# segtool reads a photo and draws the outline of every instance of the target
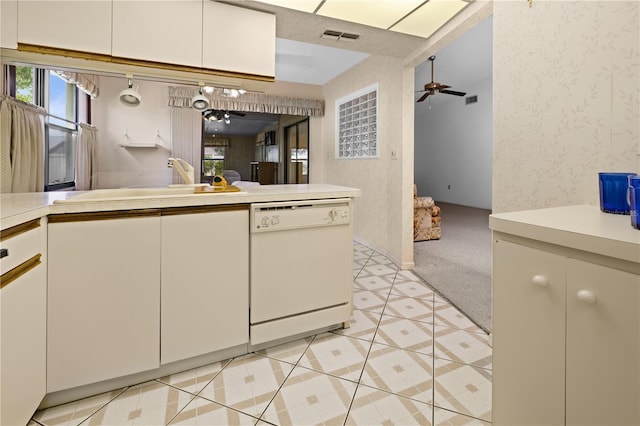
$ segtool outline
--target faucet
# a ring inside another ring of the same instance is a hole
[[[189,163],[184,160],[180,158],[169,158],[167,165],[170,168],[175,168],[178,172],[186,184],[190,185],[194,184],[194,168]]]

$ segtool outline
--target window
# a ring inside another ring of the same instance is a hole
[[[211,176],[222,175],[224,169],[225,147],[221,146],[204,146],[202,170],[202,176]]]
[[[45,191],[67,188],[75,185],[75,157],[77,133],[77,117],[78,91],[74,84],[68,83],[52,70],[23,66],[15,66],[15,79],[11,82],[15,87],[15,97],[20,100],[41,106],[47,110],[48,114],[45,118],[45,148]]]
[[[336,158],[378,158],[377,146],[378,98],[378,85],[374,84],[361,90],[336,100]]]

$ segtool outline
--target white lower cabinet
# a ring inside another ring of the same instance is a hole
[[[36,227],[5,238],[13,229],[3,230],[1,247],[6,250],[2,263],[2,275],[0,279],[0,336],[2,352],[0,359],[0,425],[26,425],[46,394],[46,299],[47,295],[46,270],[46,218],[41,220],[45,226],[40,226],[40,221],[34,221]],[[10,262],[16,267],[4,268]]]
[[[210,208],[191,214],[162,214],[161,337],[161,363],[165,364],[235,346],[248,343],[249,321],[249,263],[248,208],[244,207]]]
[[[98,382],[159,367],[160,327],[160,214],[151,212],[131,214],[115,212],[107,213],[50,216],[49,235],[47,377],[47,391],[52,392]]]
[[[493,424],[498,425],[560,425],[640,425],[640,275],[620,269],[621,263],[604,256],[586,255],[558,246],[536,244],[536,248],[497,237],[494,241],[493,293],[494,301],[493,326]]]

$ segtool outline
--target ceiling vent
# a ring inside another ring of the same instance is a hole
[[[338,41],[348,41],[352,42],[356,40],[360,37],[358,34],[347,33],[339,31],[331,30],[325,30],[321,37],[326,38],[332,39]]]
[[[477,95],[473,95],[475,96],[470,96],[465,98],[465,105],[476,103],[478,100]]]

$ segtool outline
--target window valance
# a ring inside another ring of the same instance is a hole
[[[324,116],[324,100],[319,100],[285,97],[253,92],[249,92],[233,97],[228,95],[228,91],[219,89],[215,89],[213,93],[203,92],[203,95],[208,98],[212,109],[235,111],[308,116]],[[192,97],[198,94],[199,89],[195,87],[183,86],[169,86],[169,106],[187,108],[191,107],[191,101]]]
[[[68,83],[76,85],[80,90],[89,95],[94,99],[99,99],[99,76],[94,74],[86,74],[73,72],[63,71],[55,71],[55,73]]]
[[[215,137],[210,135],[206,135],[204,139],[204,145],[206,146],[223,147],[229,147],[230,145],[230,140],[227,138]]]

